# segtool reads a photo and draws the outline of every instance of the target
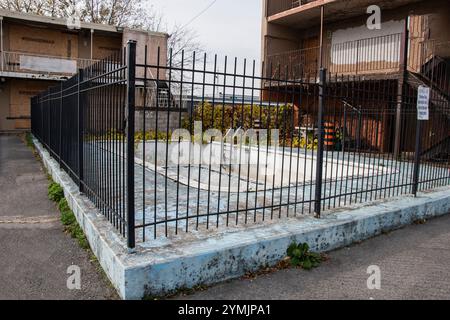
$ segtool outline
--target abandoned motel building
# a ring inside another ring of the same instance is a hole
[[[280,79],[317,78],[319,68],[326,68],[330,75],[336,74],[343,78],[338,82],[351,82],[353,86],[368,85],[372,81],[379,81],[383,94],[392,95],[392,99],[383,99],[393,105],[373,105],[372,108],[394,109],[401,104],[404,90],[416,90],[421,85],[430,86],[437,104],[448,105],[450,82],[450,34],[445,31],[450,29],[450,7],[448,1],[433,0],[429,1],[407,0],[376,1],[382,12],[381,29],[370,30],[366,27],[367,8],[373,2],[364,0],[341,1],[337,0],[296,1],[286,0],[264,0],[263,5],[262,30],[262,73],[265,78],[275,77]],[[156,64],[156,48],[160,48],[160,65],[167,65],[167,34],[88,23],[82,23],[79,29],[68,28],[66,20],[19,13],[2,10],[0,14],[1,29],[0,114],[0,132],[30,130],[30,98],[47,89],[69,78],[81,68],[85,68],[121,50],[129,40],[137,41],[137,63]],[[387,115],[381,119],[363,119],[359,129],[364,136],[364,127],[379,121],[380,136],[362,137],[367,144],[384,152],[400,152],[399,145],[414,147],[414,138],[401,131],[402,126],[408,127],[408,118],[401,119],[398,112]],[[195,105],[209,98],[195,96],[183,97],[184,103],[176,103],[175,94],[168,89],[167,80],[160,74],[159,85],[159,103],[175,109],[169,113],[171,130],[177,126],[179,114],[177,108],[182,108],[183,115],[190,114]],[[449,122],[450,116],[444,107],[436,105],[435,109],[443,111],[434,113],[427,125],[437,130],[424,148],[433,152],[433,148],[450,143],[448,125],[434,126],[435,122]],[[300,95],[293,106],[297,129],[307,126],[317,120],[317,103]],[[277,99],[267,90],[261,90],[259,97],[225,95],[224,99],[216,97],[219,102],[243,101],[263,104],[269,100]],[[356,107],[349,101],[335,101],[328,99],[329,106],[344,103],[355,110],[365,103],[361,97]],[[142,111],[143,90],[137,89],[137,114]],[[263,81],[265,89],[280,84]],[[162,128],[166,123],[166,118],[157,120]],[[146,58],[144,51],[145,46],[149,47]],[[137,116],[136,126],[141,122]],[[329,82],[335,81],[331,75]]]
[[[53,18],[4,10],[0,10],[1,35],[0,98],[0,132],[9,132],[29,130],[31,125],[30,118],[30,98],[69,79],[81,69],[91,66],[102,59],[119,53],[129,40],[135,40],[140,48],[148,47],[155,49],[148,53],[148,62],[154,62],[156,58],[156,48],[161,47],[161,57],[166,57],[168,34],[98,24],[81,22],[79,28],[71,26],[66,19]],[[142,54],[138,59],[144,60]]]

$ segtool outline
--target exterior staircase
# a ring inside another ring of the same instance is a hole
[[[167,81],[159,80],[148,80],[146,88],[147,93],[146,96],[146,105],[152,108],[158,108],[160,111],[170,109],[170,110],[179,108],[179,103],[172,93]]]
[[[449,60],[438,56],[434,56],[422,66],[420,73],[408,72],[406,83],[416,90],[421,85],[423,85],[431,88],[430,107],[435,112],[442,114],[443,120],[450,121],[450,64]],[[432,145],[422,151],[421,155],[426,158],[435,160],[444,159],[449,157],[448,150],[450,150],[450,132],[448,132],[447,136],[437,141]]]

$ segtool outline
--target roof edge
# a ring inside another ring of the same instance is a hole
[[[67,22],[65,18],[60,18],[44,16],[36,15],[38,14],[25,13],[3,9],[0,9],[0,17],[27,21],[32,22],[39,23],[62,26],[67,26]],[[138,32],[146,33],[155,36],[168,37],[168,33],[162,32],[148,31],[143,29],[123,27],[119,27],[110,25],[95,23],[85,22],[81,22],[81,29],[89,29],[107,32],[116,33],[123,33],[123,30],[126,29]]]

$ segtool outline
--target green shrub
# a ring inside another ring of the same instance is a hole
[[[298,244],[294,242],[289,247],[287,250],[287,255],[290,257],[291,265],[295,267],[301,267],[306,270],[310,270],[311,269],[319,266],[322,261],[322,255],[315,253],[309,251],[309,247],[307,243]]]
[[[62,198],[58,203],[58,209],[62,212],[70,210],[70,208],[69,208],[67,200],[64,198]]]
[[[304,138],[294,137],[292,141],[292,147],[294,148],[298,148],[312,150],[316,150],[318,147],[318,139],[312,134],[308,134],[308,138],[306,139]]]
[[[48,190],[48,195],[49,199],[55,202],[59,203],[61,199],[65,198],[64,197],[64,192],[61,186],[58,184],[54,182],[53,182],[49,185]]]
[[[223,129],[224,134],[230,128],[242,127],[246,129],[254,128],[255,124],[255,120],[261,120],[260,124],[263,129],[280,129],[280,137],[285,135],[290,136],[291,129],[293,128],[293,107],[291,104],[266,106],[254,105],[227,105],[217,104],[213,105],[209,102],[197,104],[194,110],[192,117],[185,117],[182,123],[182,128],[191,130],[194,121],[202,121],[203,129],[205,131],[209,129]]]
[[[143,131],[137,131],[135,134],[135,141],[142,141],[145,137],[146,142],[148,140],[169,140],[171,136],[171,132],[167,133],[164,129],[161,129],[161,132],[159,129],[157,134],[156,135],[156,131],[152,130],[145,131],[145,135]]]

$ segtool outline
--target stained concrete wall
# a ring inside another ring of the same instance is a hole
[[[44,81],[24,79],[18,79],[4,78],[4,82],[1,83],[0,102],[0,131],[23,130],[29,129],[31,124],[29,119],[25,119],[30,116],[30,98],[47,89],[48,87],[53,86],[58,82],[54,81]]]
[[[92,38],[92,59],[97,60],[116,54],[122,49],[122,38],[121,34],[116,34],[103,32],[99,31],[95,31],[91,34],[91,30],[81,30],[78,35],[78,54],[79,58],[87,59],[91,59],[91,36]]]
[[[91,44],[90,36],[90,30],[81,30],[79,34],[78,41],[78,51],[79,57],[85,59],[89,59],[90,57],[91,52],[90,48]]]
[[[44,26],[29,25],[21,23],[11,22],[6,20],[4,23],[4,51],[24,52],[61,57],[91,59],[91,31],[85,29],[76,31],[65,28],[55,28]],[[93,45],[92,54],[92,59],[101,59],[111,55],[121,50],[122,46],[122,34],[118,33],[111,33],[100,31],[94,31],[92,41]]]
[[[9,26],[9,50],[15,52],[27,52],[37,54],[65,57],[78,58],[78,35],[67,31],[26,25],[8,22]]]
[[[125,47],[129,40],[137,41],[136,52],[136,64],[144,64],[156,66],[156,65],[165,66],[167,65],[167,43],[168,35],[166,34],[147,32],[142,32],[137,30],[125,29],[123,33],[122,43]],[[157,73],[156,68],[147,68],[147,79],[151,78],[156,79]],[[145,68],[137,68],[136,73],[136,77],[140,78],[144,78],[145,72]],[[166,71],[160,68],[158,80],[162,80],[166,79]],[[147,46],[147,56],[145,56],[145,49]],[[159,49],[159,63],[158,60],[158,47]]]
[[[143,121],[145,116],[145,131],[154,130],[158,127],[158,132],[165,133],[167,129],[171,132],[176,129],[180,128],[180,111],[171,111],[159,110],[157,116],[156,111],[149,111],[137,110],[135,114],[135,131],[144,131],[144,125]],[[182,111],[181,116],[181,123],[187,115],[187,111]],[[169,120],[169,125],[167,124]]]
[[[139,64],[145,62],[144,53],[145,44],[148,46],[147,60],[149,64],[157,64],[156,57],[157,48],[160,47],[160,65],[165,67],[167,52],[167,34],[157,33],[126,29],[122,32],[115,32],[96,29],[92,35],[91,29],[70,30],[64,25],[54,25],[42,22],[34,23],[27,21],[13,20],[5,17],[3,21],[4,51],[27,53],[48,56],[53,56],[76,59],[91,59],[91,35],[93,38],[92,59],[101,59],[119,52],[129,39],[138,40],[137,60]],[[30,97],[54,85],[55,81],[5,78],[6,83],[0,85],[4,88],[0,98],[2,104],[0,114],[0,130],[30,129],[30,120],[24,119],[6,120],[6,117],[30,117]],[[35,77],[54,70],[55,66],[51,60],[43,58],[33,58],[30,65],[32,70],[22,70],[17,65],[7,71],[32,72],[31,76]],[[69,65],[71,71],[76,71],[75,61]],[[138,72],[138,76],[143,76],[144,71],[142,67]],[[160,78],[164,80],[165,76],[164,72],[160,74]],[[20,61],[11,61],[15,65]]]
[[[168,35],[164,34],[125,29],[123,35],[123,46],[127,45],[128,41],[136,41],[136,63],[162,67],[167,65],[167,43]],[[135,131],[143,131],[143,119],[145,116],[145,130],[154,130],[157,124],[158,130],[165,132],[167,128],[167,122],[169,117],[169,132],[179,127],[179,112],[168,112],[164,110],[160,110],[156,119],[156,111],[145,111],[141,110],[136,112],[135,119]],[[145,78],[163,80],[167,78],[165,69],[159,69],[155,67],[136,67],[136,77],[138,82]],[[142,105],[144,98],[144,90],[136,90],[136,105]]]
[[[75,59],[79,58],[90,59],[90,32],[70,30],[66,27],[55,26],[42,24],[32,24],[26,21],[13,21],[5,18],[3,22],[4,50],[8,52],[30,53],[26,57],[27,61],[15,57],[8,62],[18,65],[5,64],[5,71],[11,71],[23,73],[23,77],[4,77],[3,90],[1,99],[2,103],[0,114],[0,131],[30,129],[30,120],[25,118],[30,117],[30,98],[56,84],[56,81],[26,79],[31,71],[35,77],[53,71],[61,73],[65,70],[71,73],[77,71],[77,62],[68,60],[59,69],[54,60],[43,57],[33,57],[33,55],[51,56]],[[111,54],[112,48],[119,51],[121,47],[121,35],[108,36],[104,33],[94,36],[94,58],[99,59]],[[7,117],[16,118],[8,121]]]
[[[93,59],[98,60],[108,57],[121,51],[122,47],[122,38],[120,34],[99,34],[94,31],[93,40]]]
[[[14,120],[10,120],[6,119],[10,116],[10,87],[9,83],[6,80],[0,83],[0,132],[3,131],[11,131],[15,129],[15,122]]]

